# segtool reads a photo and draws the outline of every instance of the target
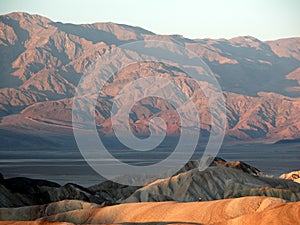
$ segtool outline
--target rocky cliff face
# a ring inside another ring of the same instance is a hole
[[[0,97],[0,112],[1,122],[0,129],[24,131],[34,133],[38,131],[43,133],[62,133],[71,132],[71,112],[74,94],[79,80],[93,62],[103,56],[118,45],[140,40],[160,40],[172,42],[191,49],[207,63],[215,74],[223,90],[226,102],[227,120],[227,137],[244,140],[262,139],[274,140],[299,138],[300,121],[299,114],[300,105],[299,78],[300,56],[300,38],[293,38],[264,42],[252,37],[238,37],[228,40],[223,39],[213,40],[209,39],[197,40],[190,40],[177,35],[173,36],[166,36],[158,35],[138,27],[109,23],[99,23],[88,25],[78,25],[58,23],[37,15],[31,15],[24,13],[14,13],[0,16],[0,64],[1,68]],[[178,85],[196,104],[201,122],[200,128],[202,136],[206,136],[210,131],[210,114],[203,95],[188,76],[180,70],[160,63],[145,62],[124,68],[100,93],[96,110],[96,121],[100,133],[113,135],[110,117],[110,108],[116,99],[117,94],[126,84],[135,79],[152,75],[165,77],[174,80]],[[147,98],[137,103],[130,114],[130,124],[133,132],[138,135],[149,135],[149,119],[159,116],[167,121],[169,135],[179,135],[181,126],[173,107],[166,101],[155,98]],[[122,60],[138,57],[136,52],[129,51],[122,55]],[[97,81],[88,79],[87,84],[91,86],[91,91]],[[174,49],[167,49],[172,53],[176,53]]]

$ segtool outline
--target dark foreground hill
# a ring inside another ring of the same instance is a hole
[[[108,181],[88,187],[84,187],[70,183],[62,186],[56,183],[43,180],[37,180],[21,177],[17,178],[1,179],[0,184],[0,207],[10,207],[25,206],[50,203],[67,199],[81,200],[102,205],[109,205],[123,203],[156,201],[175,201],[186,202],[202,200],[204,201],[249,196],[264,196],[277,197],[289,201],[300,201],[300,184],[290,180],[275,178],[264,174],[257,169],[242,162],[227,162],[217,157],[212,163],[210,167],[203,171],[198,171],[199,160],[189,162],[175,175],[169,178],[155,180],[147,185],[140,187],[127,186]]]

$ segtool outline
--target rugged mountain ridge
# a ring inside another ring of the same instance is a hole
[[[227,137],[240,140],[266,140],[270,141],[299,138],[300,121],[299,114],[300,104],[299,79],[300,57],[300,38],[291,38],[264,42],[249,36],[215,40],[209,39],[191,40],[178,35],[158,35],[138,27],[111,23],[98,23],[87,25],[77,25],[54,22],[45,17],[23,13],[12,13],[0,16],[0,62],[1,66],[0,99],[0,114],[1,120],[0,129],[30,133],[34,134],[38,131],[46,134],[71,133],[71,112],[74,94],[79,80],[92,63],[119,45],[139,40],[160,40],[172,42],[191,49],[206,62],[215,74],[224,92],[228,124],[227,131]],[[162,76],[175,80],[179,87],[193,99],[198,107],[199,116],[202,122],[200,127],[202,136],[206,136],[210,131],[210,118],[207,106],[202,104],[203,93],[199,92],[191,80],[181,71],[161,64],[149,62],[131,66],[121,71],[99,96],[96,112],[96,120],[98,128],[101,134],[113,135],[110,118],[110,108],[119,90],[131,80],[152,75]],[[180,131],[180,123],[176,117],[176,113],[169,103],[155,98],[148,98],[136,104],[130,116],[130,122],[133,132],[138,135],[149,135],[149,119],[158,116],[167,120],[169,135],[178,135]],[[124,60],[137,55],[133,52],[128,52],[122,56]],[[171,52],[176,50],[167,49]]]
[[[190,161],[185,166],[172,176],[167,178],[154,180],[142,186],[130,186],[117,183],[109,180],[89,187],[83,187],[73,183],[69,183],[62,186],[56,183],[45,180],[40,180],[21,177],[9,178],[5,179],[0,173],[0,207],[16,207],[46,204],[67,199],[80,200],[95,203],[102,206],[138,202],[153,202],[168,201],[193,202],[201,200],[206,201],[241,197],[248,196],[265,196],[281,198],[287,201],[299,201],[300,197],[300,184],[287,179],[281,179],[264,174],[256,168],[240,161],[232,162],[227,162],[220,158],[215,158],[207,169],[203,171],[198,170],[200,160]]]

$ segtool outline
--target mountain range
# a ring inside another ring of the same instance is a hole
[[[300,37],[287,38],[271,41],[262,41],[250,36],[243,36],[230,39],[189,39],[179,35],[159,35],[139,27],[113,23],[99,23],[78,25],[55,22],[41,16],[19,12],[0,16],[0,66],[1,70],[0,81],[0,128],[2,143],[12,143],[14,134],[35,136],[48,135],[72,135],[72,109],[73,99],[79,81],[95,60],[99,60],[117,46],[135,41],[157,40],[173,43],[190,49],[210,67],[222,88],[226,104],[226,118],[227,122],[226,137],[231,140],[262,141],[272,142],[284,139],[295,139],[300,137]],[[145,62],[126,67],[116,75],[100,93],[95,111],[97,127],[101,135],[115,135],[112,127],[110,109],[120,90],[131,80],[152,75],[166,77],[174,80],[178,85],[196,104],[201,122],[200,126],[201,136],[206,137],[211,130],[209,110],[203,100],[203,93],[200,93],[188,76],[176,68],[157,62]],[[179,135],[181,126],[174,108],[168,101],[153,97],[149,97],[140,101],[132,108],[129,118],[131,129],[135,135],[149,135],[149,121],[156,116],[167,120],[167,135]],[[124,61],[136,57],[137,53],[132,50],[122,55]],[[174,49],[168,49],[171,53],[176,53]],[[89,79],[90,84],[97,82]]]

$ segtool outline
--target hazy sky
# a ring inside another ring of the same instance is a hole
[[[271,40],[285,37],[300,36],[300,0],[250,0],[246,1],[240,0],[147,0],[85,0],[81,1],[69,0],[0,0],[0,13],[4,14],[15,11],[23,11],[43,15],[55,21],[78,23],[107,22],[109,21],[113,22],[139,26],[158,34],[181,34],[190,38],[221,38],[219,37],[229,38],[242,35],[250,35],[263,40]]]

